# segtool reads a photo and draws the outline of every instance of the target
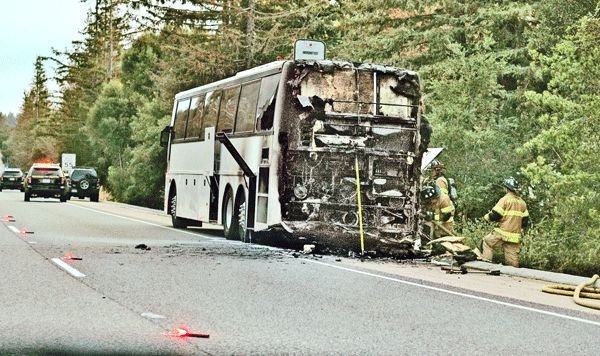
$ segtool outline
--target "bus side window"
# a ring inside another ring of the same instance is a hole
[[[173,140],[181,139],[185,138],[186,129],[189,112],[190,103],[190,99],[186,99],[178,101],[176,115],[174,125],[174,133]]]
[[[258,101],[258,105],[256,115],[256,124],[257,130],[263,131],[267,131],[273,128],[274,111],[277,89],[281,75],[277,74],[262,79]]]
[[[395,117],[401,117],[405,118],[410,116],[410,109],[409,104],[413,104],[408,99],[405,93],[401,90],[404,84],[399,81],[397,75],[382,75],[378,75],[379,86],[378,115],[381,115]],[[391,105],[383,105],[386,104],[394,104],[397,106]]]
[[[232,132],[233,128],[234,121],[237,109],[238,100],[239,98],[240,86],[237,86],[229,88],[223,90],[223,96],[221,102],[220,113],[216,131],[219,132],[224,132],[228,133]]]
[[[329,73],[311,70],[302,80],[300,85],[301,91],[301,95],[308,97],[317,96],[324,100],[330,99],[334,100],[333,104],[325,105],[325,112],[352,113],[356,113],[358,109],[355,96],[357,88],[356,75],[355,70],[342,69]]]
[[[202,133],[207,127],[216,127],[217,120],[219,113],[219,109],[222,93],[219,89],[218,91],[211,92],[206,94],[204,105],[204,109],[202,117]]]
[[[361,103],[359,109],[359,114],[375,114],[376,112],[373,104],[365,104],[368,103],[372,103],[376,102],[376,97],[375,97],[377,90],[374,90],[374,73],[370,71],[362,70],[358,70],[358,101]]]
[[[195,139],[199,138],[204,139],[203,133],[201,136],[202,122],[202,111],[204,104],[204,95],[198,97],[193,97],[191,100],[190,111],[190,115],[188,121],[187,129],[186,134],[186,138],[191,139]]]
[[[259,81],[252,82],[242,85],[239,102],[237,115],[236,116],[235,132],[252,132],[254,129],[254,123],[255,119],[260,86],[261,82]]]

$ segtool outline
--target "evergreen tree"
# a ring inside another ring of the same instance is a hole
[[[9,158],[6,153],[6,141],[8,140],[10,133],[11,128],[10,127],[7,123],[7,118],[4,114],[0,113],[0,152],[2,155],[2,161],[6,163],[7,162],[9,162]]]
[[[98,166],[102,172],[107,172],[109,167],[124,168],[128,163],[133,142],[132,137],[131,123],[144,100],[137,94],[126,90],[117,79],[103,85],[101,94],[89,112],[85,130],[89,135],[90,141],[98,159]],[[112,187],[108,187],[110,192]]]
[[[57,162],[58,156],[57,143],[55,137],[55,124],[52,117],[52,112],[51,103],[47,86],[47,78],[43,64],[43,57],[37,57],[35,64],[35,69],[34,78],[31,84],[29,91],[24,93],[23,102],[17,124],[11,132],[5,144],[5,148],[6,154],[10,156],[13,165],[26,169],[35,161],[41,160]]]
[[[56,115],[59,129],[57,137],[62,144],[62,152],[75,153],[79,165],[98,166],[99,160],[90,144],[90,133],[85,131],[85,124],[89,111],[100,94],[102,84],[108,81],[119,73],[123,44],[126,38],[128,29],[128,15],[123,0],[97,0],[88,14],[87,24],[83,32],[84,36],[84,41],[74,41],[72,50],[62,52],[55,50],[53,59],[57,65],[56,71],[57,80],[60,86],[60,97],[59,108]],[[100,171],[101,178],[105,178],[106,174]]]
[[[526,144],[523,151],[532,155],[532,161],[524,171],[535,188],[536,202],[544,207],[543,211],[554,232],[578,245],[582,244],[597,251],[588,258],[597,259],[600,255],[596,248],[600,229],[600,213],[598,208],[600,201],[600,171],[595,154],[598,150],[600,139],[600,53],[598,46],[600,39],[600,17],[596,15],[585,17],[574,27],[574,33],[568,36],[555,47],[551,56],[533,53],[537,60],[534,67],[538,75],[551,78],[548,84],[548,90],[540,93],[531,91],[526,94],[530,101],[530,109],[538,115],[538,124],[542,129],[540,133]]]

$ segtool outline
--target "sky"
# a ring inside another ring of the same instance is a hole
[[[79,0],[0,0],[0,112],[6,115],[10,112],[18,115],[25,92],[30,90],[35,72],[34,65],[37,56],[52,56],[52,48],[63,51],[72,49],[71,41],[84,39],[79,32],[84,30],[87,11],[94,2],[83,3]],[[54,74],[54,63],[47,63],[45,68],[47,77],[51,78]],[[57,90],[56,84],[49,81],[48,86],[51,91]]]

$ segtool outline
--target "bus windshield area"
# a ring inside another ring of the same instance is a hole
[[[308,110],[304,115],[306,125],[301,126],[304,146],[316,147],[370,147],[387,151],[397,151],[408,152],[412,150],[415,141],[417,108],[419,103],[414,100],[418,95],[418,78],[415,73],[407,71],[400,73],[392,71],[385,71],[385,67],[376,67],[353,68],[332,66],[316,68],[306,67],[295,81],[297,99],[302,107]]]

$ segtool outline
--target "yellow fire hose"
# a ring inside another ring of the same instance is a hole
[[[600,288],[588,287],[594,285],[599,276],[595,275],[589,280],[591,281],[581,283],[580,285],[576,287],[563,285],[551,285],[543,287],[541,291],[548,293],[570,296],[574,296],[574,302],[580,305],[591,308],[600,309],[600,304],[584,300],[580,296],[587,298],[594,299],[600,299]]]

